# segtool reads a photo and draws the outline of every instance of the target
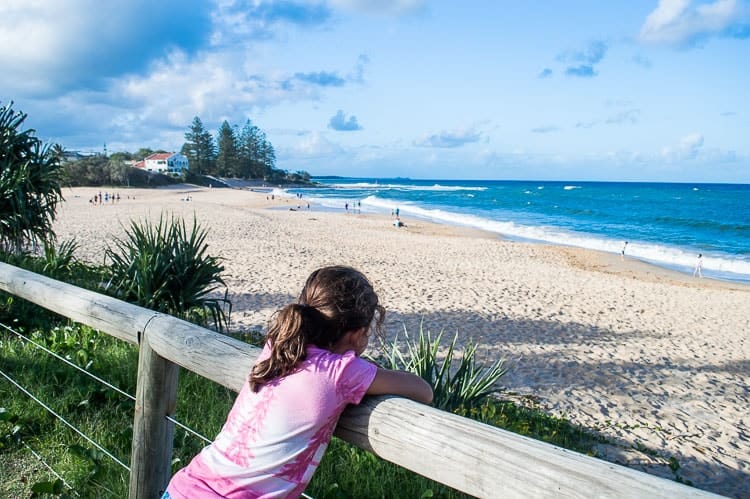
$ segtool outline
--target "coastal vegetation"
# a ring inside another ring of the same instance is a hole
[[[220,274],[224,269],[219,258],[207,254],[206,231],[193,219],[192,228],[188,230],[184,220],[161,218],[157,224],[132,222],[124,237],[115,239],[105,252],[109,279],[105,288],[117,298],[204,325],[206,314],[212,319],[212,324],[220,331],[228,325],[231,303],[226,299],[227,293],[226,286]],[[223,287],[225,298],[216,298],[212,295]]]
[[[27,114],[14,111],[11,104],[0,106],[0,250],[19,253],[26,247],[54,239],[52,224],[55,218],[55,210],[62,197],[60,185],[61,169],[59,157],[37,137],[32,129],[22,129]]]

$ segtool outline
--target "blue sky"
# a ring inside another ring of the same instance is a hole
[[[141,147],[179,151],[188,125],[196,114],[214,132],[224,119],[241,126],[248,118],[265,131],[276,148],[279,168],[325,175],[431,178],[750,182],[750,3],[737,0],[588,1],[548,2],[387,0],[269,1],[121,0],[4,0],[0,6],[0,99],[29,114],[28,123],[42,139],[82,151],[134,151]]]

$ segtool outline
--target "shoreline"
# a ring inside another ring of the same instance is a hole
[[[491,228],[478,225],[493,222],[492,220],[480,218],[476,220],[463,223],[448,219],[440,219],[436,220],[426,215],[407,213],[402,209],[402,217],[420,220],[431,223],[456,227],[466,227],[488,232],[496,237],[521,243],[580,249],[586,251],[597,251],[607,255],[620,256],[620,250],[622,242],[603,235],[580,233],[578,239],[587,240],[593,238],[601,243],[593,246],[579,245],[559,240],[538,239],[509,234]],[[708,267],[703,263],[703,279],[707,279],[746,286],[750,286],[750,267],[746,273],[737,273],[725,269],[724,265],[743,262],[733,254],[719,252],[713,255],[707,254],[705,261],[713,260],[712,265],[720,265],[716,267]],[[650,258],[645,254],[636,255],[626,254],[626,258],[637,261],[686,276],[692,277],[695,263],[693,259],[688,265]],[[646,251],[652,245],[663,250],[673,250],[679,253],[684,253],[684,249],[647,241],[630,241],[638,246],[636,253]],[[327,205],[324,209],[334,211],[342,210],[345,197],[339,200],[342,204],[339,209]],[[388,212],[381,206],[368,208],[378,210],[384,214]],[[611,248],[605,249],[600,248],[602,244]],[[636,247],[631,244],[631,251]],[[293,195],[286,193],[289,197]]]
[[[309,210],[289,211],[296,206],[295,198],[266,199],[266,194],[241,190],[192,188],[165,190],[120,190],[120,204],[91,207],[87,199],[103,188],[64,189],[67,201],[60,207],[54,227],[61,240],[75,236],[80,245],[77,256],[97,264],[107,243],[122,234],[130,220],[156,219],[164,213],[183,218],[189,224],[193,216],[208,232],[209,254],[222,257],[233,308],[231,330],[263,330],[274,311],[293,300],[310,271],[322,265],[345,264],[361,269],[373,282],[386,309],[386,333],[391,340],[405,330],[415,335],[421,324],[434,335],[444,329],[446,339],[458,334],[461,347],[470,339],[479,345],[479,363],[506,357],[512,369],[501,381],[505,391],[523,399],[531,398],[538,408],[600,433],[608,440],[598,448],[600,457],[674,480],[668,459],[676,458],[681,467],[678,474],[698,487],[727,495],[750,495],[750,424],[745,415],[750,398],[746,377],[750,363],[750,319],[747,313],[750,286],[706,279],[698,279],[652,265],[591,250],[526,243],[498,238],[495,233],[405,218],[406,228],[394,228],[390,216]]]
[[[563,253],[569,260],[571,264],[583,269],[612,274],[623,274],[639,279],[655,282],[669,281],[673,284],[723,289],[744,290],[750,291],[750,282],[710,277],[695,278],[690,274],[655,263],[626,255],[623,261],[617,253],[574,246],[560,245],[543,241],[520,240],[484,229],[448,223],[438,222],[416,216],[407,215],[399,218],[410,221],[408,229],[424,232],[426,226],[429,233],[452,233],[469,237],[489,238],[526,245],[539,245]],[[349,216],[374,217],[392,222],[393,218],[386,213],[356,212],[347,213],[339,209],[321,206],[311,201],[311,207],[318,207],[312,210]],[[269,206],[270,209],[283,210],[285,206]],[[283,200],[288,199],[294,203],[296,198],[279,197]],[[303,206],[299,211],[307,211]],[[445,231],[438,228],[446,227]]]

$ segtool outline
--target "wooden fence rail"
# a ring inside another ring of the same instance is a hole
[[[436,481],[477,497],[718,497],[710,493],[518,435],[398,397],[368,397],[360,405],[347,408],[338,425],[336,435],[383,458]],[[131,464],[130,498],[159,498],[169,478],[173,428],[164,416],[174,414],[178,365],[238,392],[260,349],[181,320],[4,264],[0,262],[0,290],[18,296],[78,322],[140,346]]]

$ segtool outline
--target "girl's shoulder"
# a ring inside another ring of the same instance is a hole
[[[352,349],[343,353],[337,353],[312,345],[308,345],[306,362],[313,364],[323,369],[335,371],[342,375],[346,372],[364,370],[368,371],[376,368],[373,364],[361,358]]]

